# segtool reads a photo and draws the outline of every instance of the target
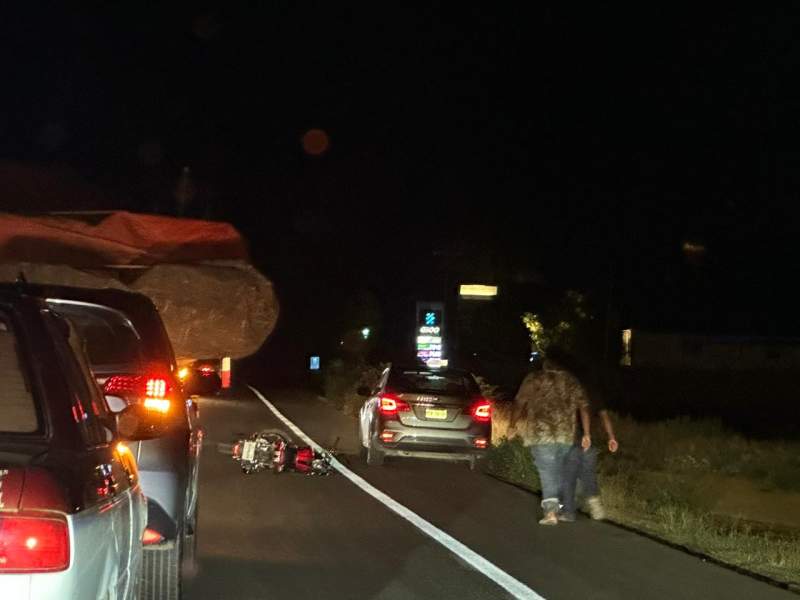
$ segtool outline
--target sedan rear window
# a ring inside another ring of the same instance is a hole
[[[0,316],[0,385],[3,389],[0,393],[0,432],[9,433],[33,433],[39,429],[36,407],[30,385],[24,367],[23,359],[19,351],[16,337],[8,321]]]
[[[387,382],[387,388],[399,392],[415,392],[434,393],[452,395],[472,395],[478,391],[476,385],[469,376],[459,373],[455,373],[415,370],[392,371]]]

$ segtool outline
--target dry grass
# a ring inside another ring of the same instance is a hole
[[[671,476],[671,484],[665,489],[663,479],[619,475],[601,475],[601,487],[604,504],[611,520],[633,527],[725,562],[790,583],[800,584],[800,531],[771,530],[763,526],[757,527],[748,521],[712,516],[701,507],[691,504],[692,489],[687,494],[671,492],[690,486],[690,480],[679,475]]]
[[[618,468],[636,467],[650,471],[664,471],[672,473],[701,473],[712,472],[724,475],[743,477],[756,481],[762,488],[800,491],[800,442],[751,440],[724,428],[719,421],[679,419],[649,423],[639,423],[629,418],[621,419],[614,418],[617,436],[621,441],[620,460],[606,461],[600,467],[601,472],[612,473]]]
[[[715,558],[724,562],[786,582],[800,585],[800,530],[780,529],[757,523],[758,514],[746,520],[713,515],[709,511],[709,499],[719,492],[707,485],[718,485],[720,477],[731,476],[756,482],[760,491],[769,490],[795,492],[800,489],[800,443],[753,441],[731,433],[715,421],[676,420],[645,424],[628,419],[614,419],[621,448],[617,455],[601,452],[598,470],[603,499],[610,519]],[[538,491],[538,481],[530,455],[519,440],[505,440],[492,451],[488,466],[490,472]]]

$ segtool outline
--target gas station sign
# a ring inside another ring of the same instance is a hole
[[[434,302],[417,302],[416,318],[416,357],[430,366],[442,366],[444,357],[444,325],[443,321],[444,307],[442,303]]]

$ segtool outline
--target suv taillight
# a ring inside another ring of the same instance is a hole
[[[157,531],[148,527],[143,533],[142,542],[144,546],[152,545],[161,543],[165,538]]]
[[[484,398],[480,398],[471,406],[470,413],[474,421],[480,423],[487,423],[491,422],[492,405],[490,401]]]
[[[116,375],[108,378],[105,382],[103,388],[104,394],[111,395],[127,398],[140,395],[142,377],[137,375]]]
[[[142,402],[146,408],[164,413],[168,412],[170,408],[170,396],[172,388],[168,380],[164,377],[154,376],[147,377],[140,375],[116,375],[107,379],[104,385],[104,393],[108,395],[120,396],[126,400]]]
[[[170,402],[167,396],[170,390],[170,387],[166,379],[155,377],[157,378],[147,378],[145,386],[145,395],[144,406],[149,409],[158,411],[164,413],[168,412],[170,407]]]
[[[13,516],[0,516],[0,573],[29,573],[52,572],[65,570],[69,566],[70,544],[68,524],[64,518],[30,515],[15,515]]]
[[[386,419],[396,419],[399,412],[410,412],[411,409],[408,403],[394,395],[389,394],[385,394],[380,397],[379,413]]]

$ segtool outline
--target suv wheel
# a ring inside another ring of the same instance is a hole
[[[183,535],[179,535],[177,539],[164,544],[145,548],[143,554],[143,560],[142,577],[139,596],[140,600],[181,600],[181,583],[182,541]]]

